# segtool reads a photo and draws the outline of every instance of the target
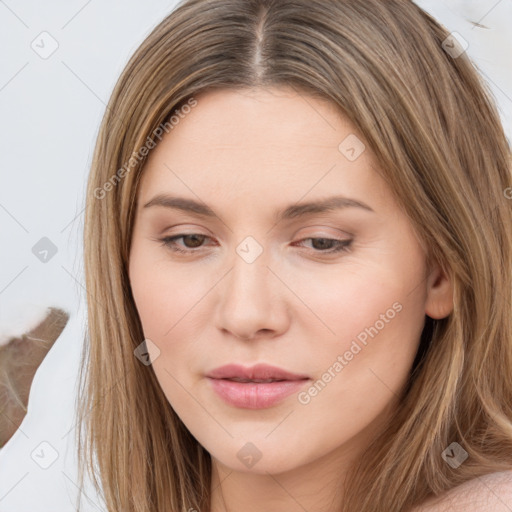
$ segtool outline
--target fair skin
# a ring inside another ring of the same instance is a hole
[[[337,148],[347,136],[358,132],[330,103],[285,88],[208,92],[197,97],[198,104],[151,152],[140,184],[129,266],[131,287],[144,332],[161,353],[152,352],[152,367],[169,402],[191,433],[213,457],[211,512],[271,512],[328,512],[340,507],[344,476],[393,412],[414,361],[426,315],[438,319],[449,315],[453,307],[452,283],[439,266],[427,268],[425,251],[404,212],[399,208],[368,147],[352,162]],[[234,362],[247,366],[262,362],[308,376],[300,395],[296,393],[270,407],[254,410],[229,405],[216,394],[205,374],[218,366]],[[291,205],[324,199],[337,195],[359,201],[371,208],[351,207],[275,221],[275,213]],[[216,214],[212,218],[159,205],[143,207],[158,194],[178,196],[206,204]],[[352,358],[345,357],[357,336],[374,325],[377,332]],[[250,453],[262,457],[249,468],[236,454],[250,441]],[[250,264],[236,250],[241,245],[251,252],[258,246],[264,251]],[[177,253],[161,239],[182,234],[195,234],[199,237],[178,238],[173,245],[190,253]],[[331,379],[320,392],[309,391],[325,374],[331,367]],[[339,245],[322,239],[352,241],[346,251],[332,252]],[[332,372],[339,355],[343,357],[343,370]],[[248,236],[252,237],[257,245],[245,245]]]
[[[410,512],[508,512],[512,511],[512,471],[508,470],[484,475],[480,477],[470,480],[444,493],[437,497],[432,497],[424,502],[421,506],[416,507]]]

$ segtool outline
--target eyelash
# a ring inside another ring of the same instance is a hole
[[[186,237],[195,236],[204,237],[207,239],[210,237],[196,233],[186,233],[177,235],[160,239],[162,245],[174,252],[185,254],[192,254],[197,252],[201,247],[194,249],[185,249],[179,248],[176,244],[176,240]],[[337,248],[324,251],[312,249],[316,254],[333,254],[345,252],[350,252],[350,247],[353,241],[354,240],[341,240],[322,237],[311,237],[300,240],[300,242],[308,240],[326,240],[331,242],[335,242],[338,244]]]

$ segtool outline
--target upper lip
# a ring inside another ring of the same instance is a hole
[[[245,367],[238,364],[230,364],[216,368],[208,373],[207,377],[218,379],[238,378],[252,380],[266,380],[270,379],[281,380],[298,380],[309,379],[308,375],[295,374],[278,367],[260,363],[250,367]]]

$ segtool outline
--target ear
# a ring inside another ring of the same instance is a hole
[[[425,307],[425,314],[434,319],[441,319],[447,317],[453,310],[453,284],[451,276],[437,263],[430,268],[427,280],[427,297]]]

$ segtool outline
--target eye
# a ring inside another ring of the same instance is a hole
[[[311,240],[313,247],[317,253],[325,253],[329,254],[342,252],[344,251],[348,252],[353,240],[344,240],[325,238],[307,238],[300,241],[301,242],[307,241]]]
[[[209,238],[208,236],[195,233],[189,234],[181,234],[174,236],[161,239],[162,245],[163,245],[169,248],[173,251],[183,253],[189,253],[198,252],[194,250],[201,246],[201,242]],[[177,240],[182,239],[184,242],[191,243],[191,247],[183,247],[178,245]]]
[[[202,247],[202,243],[211,237],[197,233],[181,234],[170,237],[166,237],[160,240],[163,245],[176,252],[190,254],[195,252]],[[312,242],[314,252],[328,254],[337,253],[345,251],[348,252],[353,240],[344,240],[325,238],[308,238],[298,241],[299,243],[311,240]],[[178,239],[182,239],[185,247],[178,244]]]

